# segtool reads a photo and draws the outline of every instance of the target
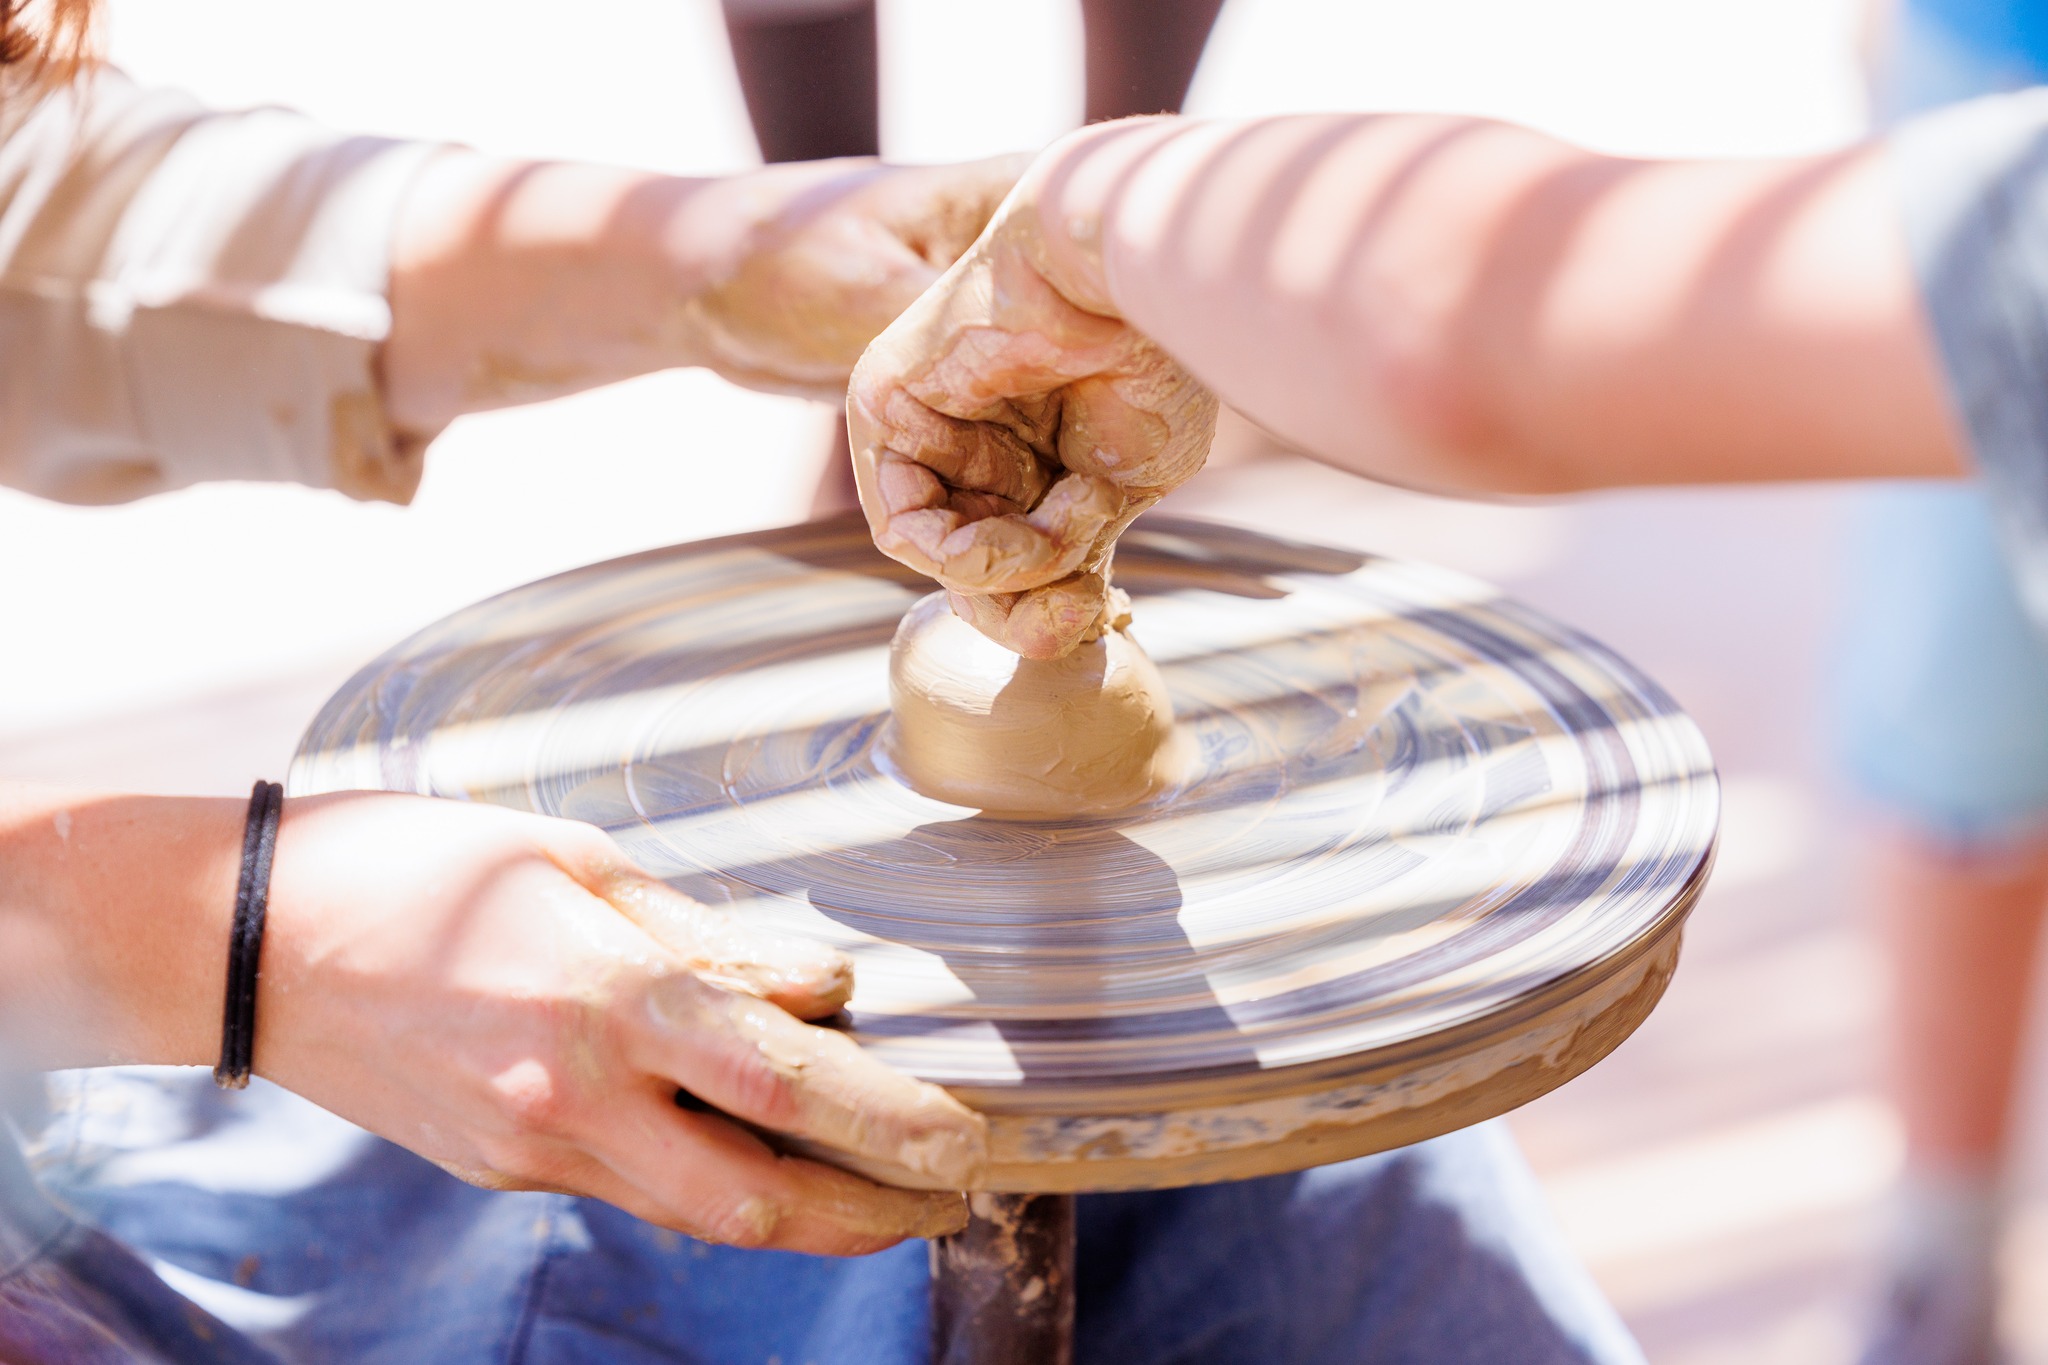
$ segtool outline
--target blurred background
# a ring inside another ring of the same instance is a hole
[[[1831,789],[1813,720],[1842,559],[1845,494],[1826,488],[1620,494],[1537,505],[1464,505],[1378,488],[1302,461],[1233,425],[1213,466],[1170,509],[1455,566],[1489,579],[1616,646],[1668,686],[1704,725],[1728,784],[1723,854],[1668,1000],[1640,1033],[1593,1073],[1516,1115],[1515,1124],[1570,1236],[1659,1365],[1829,1365],[1850,1360],[1874,1273],[1878,1206],[1902,1164],[1900,1125],[1878,1089],[1876,1032],[1887,985],[1869,927],[1847,888],[1847,803]],[[0,777],[229,794],[284,769],[301,726],[347,674],[406,633],[473,599],[562,568],[651,546],[799,520],[808,507],[836,413],[678,372],[536,407],[462,420],[435,446],[416,506],[400,510],[294,488],[217,485],[110,510],[53,507],[0,490],[0,580],[32,588],[0,595]],[[1336,108],[1444,109],[1510,117],[1609,151],[1740,156],[1821,150],[1860,135],[1857,0],[1228,0],[1190,94],[1190,113],[1225,115]],[[345,127],[694,173],[730,171],[758,160],[715,0],[355,0],[115,0],[111,54],[142,80],[183,85],[216,104],[289,103]],[[1076,0],[881,0],[882,145],[897,160],[939,160],[1040,145],[1081,121],[1080,22]],[[2006,1241],[2009,1335],[2022,1365],[2048,1363],[2048,1206],[2035,1171],[2026,1212]]]

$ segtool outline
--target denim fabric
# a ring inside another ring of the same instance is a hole
[[[214,1091],[203,1073],[125,1069],[54,1077],[57,1116],[29,1148],[41,1184],[91,1228],[50,1207],[15,1165],[0,1186],[0,1359],[15,1362],[352,1362],[454,1365],[687,1362],[691,1365],[909,1365],[926,1360],[927,1265],[922,1243],[851,1261],[713,1247],[642,1223],[594,1200],[479,1191],[271,1086],[233,1095]],[[1084,1197],[1081,1204],[1078,1356],[1087,1365],[1383,1363],[1387,1365],[1640,1365],[1641,1355],[1554,1233],[1533,1182],[1502,1126],[1486,1125],[1408,1149],[1294,1175],[1177,1191]]]

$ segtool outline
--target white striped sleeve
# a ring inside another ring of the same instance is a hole
[[[75,503],[118,501],[207,480],[282,480],[336,488],[357,497],[406,501],[418,483],[421,450],[391,432],[376,376],[377,348],[389,332],[389,246],[405,188],[437,145],[341,135],[286,109],[211,112],[176,92],[142,90],[115,71],[102,72],[11,114],[0,91],[0,483]]]

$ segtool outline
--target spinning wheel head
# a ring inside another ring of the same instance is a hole
[[[1605,649],[1458,575],[1191,522],[1147,519],[1122,541],[1117,572],[1178,715],[1189,767],[1168,797],[1109,816],[1009,821],[919,795],[892,776],[876,747],[889,713],[887,647],[905,610],[930,585],[874,554],[858,522],[836,522],[678,547],[575,571],[478,604],[404,642],[350,681],[313,722],[292,773],[294,791],[379,786],[496,802],[601,824],[640,862],[696,898],[836,943],[858,963],[850,1024],[861,1043],[902,1069],[945,1085],[991,1117],[992,1189],[1044,1190],[1154,1187],[1291,1169],[1414,1141],[1514,1107],[1603,1057],[1650,1010],[1675,962],[1679,925],[1705,878],[1717,819],[1716,783],[1700,733],[1661,691]]]

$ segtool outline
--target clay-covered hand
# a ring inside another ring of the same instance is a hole
[[[256,1071],[488,1188],[561,1190],[596,1196],[647,1220],[711,1241],[830,1254],[858,1254],[956,1228],[966,1216],[960,1195],[893,1189],[774,1149],[740,1122],[678,1105],[677,1089],[749,1124],[906,1168],[938,1188],[968,1185],[985,1159],[985,1123],[941,1090],[889,1070],[841,1033],[802,1021],[835,1013],[851,992],[851,965],[840,953],[800,938],[763,932],[681,896],[638,870],[595,828],[483,806],[387,794],[352,793],[288,801],[277,851],[259,1001]]]
[[[379,361],[389,415],[400,433],[422,442],[463,413],[546,399],[656,370],[702,365],[749,386],[837,401],[861,350],[975,240],[1023,166],[1017,157],[953,166],[895,167],[864,158],[780,166],[714,179],[690,179],[573,163],[526,163],[452,150],[427,163],[411,188],[392,243],[391,330]]]
[[[1156,344],[1124,323],[1100,285],[1054,264],[1041,236],[1032,173],[1028,173],[975,245],[873,343],[854,372],[848,399],[849,431],[860,495],[876,543],[885,553],[945,585],[958,615],[1026,658],[1057,658],[1097,632],[1119,608],[1108,580],[1115,540],[1137,515],[1197,472],[1211,444],[1217,406],[1214,397]]]
[[[1004,157],[961,165],[908,167],[853,160],[775,166],[732,180],[718,192],[732,194],[750,227],[732,265],[690,303],[711,367],[742,384],[840,402],[850,373],[866,346],[972,245],[1026,164],[1022,157]]]

